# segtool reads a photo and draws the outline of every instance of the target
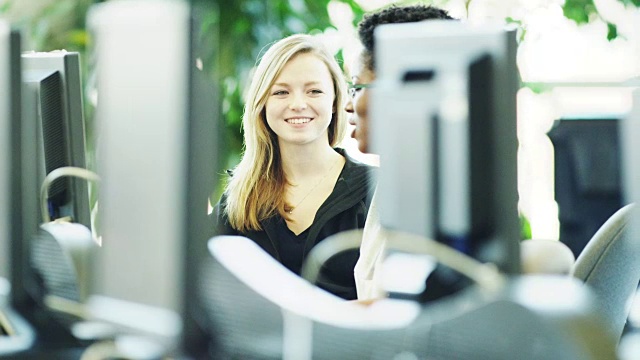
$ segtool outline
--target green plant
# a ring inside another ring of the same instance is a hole
[[[586,24],[596,18],[602,18],[593,0],[566,0],[563,6],[563,12],[566,18],[573,20],[578,24]],[[606,21],[607,22],[608,30],[607,39],[612,40],[619,36],[616,24]],[[616,0],[627,6],[631,6],[640,7],[640,0]]]

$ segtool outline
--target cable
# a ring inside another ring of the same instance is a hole
[[[69,167],[62,167],[55,169],[48,174],[46,176],[42,184],[40,193],[41,199],[41,209],[43,222],[47,223],[51,221],[48,209],[47,202],[49,194],[49,187],[54,181],[61,177],[68,176],[80,178],[88,181],[92,181],[96,182],[100,180],[99,176],[95,173],[89,170],[83,168],[67,166]]]
[[[386,238],[386,249],[433,256],[440,263],[462,274],[477,283],[480,288],[490,291],[494,291],[502,286],[506,280],[505,276],[499,272],[495,265],[490,263],[484,264],[450,247],[431,239],[416,235],[402,232],[383,229],[381,235]],[[343,251],[360,248],[363,230],[351,230],[328,237],[313,248],[309,254],[303,265],[302,274],[303,278],[315,285],[323,264],[333,256]]]
[[[12,336],[16,335],[16,332],[13,327],[7,316],[4,312],[0,310],[0,336]]]
[[[315,285],[319,274],[322,267],[325,262],[335,255],[345,251],[359,248],[362,241],[363,230],[360,229],[346,231],[330,236],[323,240],[313,247],[303,262],[303,266],[301,272],[302,277],[306,280]]]
[[[383,236],[387,236],[387,248],[390,250],[396,250],[419,254],[431,255],[440,263],[458,272],[472,280],[481,288],[490,291],[494,291],[502,287],[506,280],[505,275],[501,274],[494,263],[482,263],[475,259],[440,242],[417,235],[395,231],[383,230]]]

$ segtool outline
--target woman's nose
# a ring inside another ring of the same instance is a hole
[[[304,96],[300,94],[295,94],[291,97],[291,101],[288,107],[292,110],[303,110],[307,108],[307,104],[306,100]]]

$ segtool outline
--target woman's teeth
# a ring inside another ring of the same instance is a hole
[[[310,122],[312,120],[309,118],[293,118],[289,119],[286,119],[285,121],[291,124],[302,124]]]

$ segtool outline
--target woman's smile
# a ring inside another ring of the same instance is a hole
[[[289,118],[285,119],[286,122],[290,124],[298,125],[302,124],[306,124],[313,120],[313,118],[307,117],[291,117],[293,118]]]

